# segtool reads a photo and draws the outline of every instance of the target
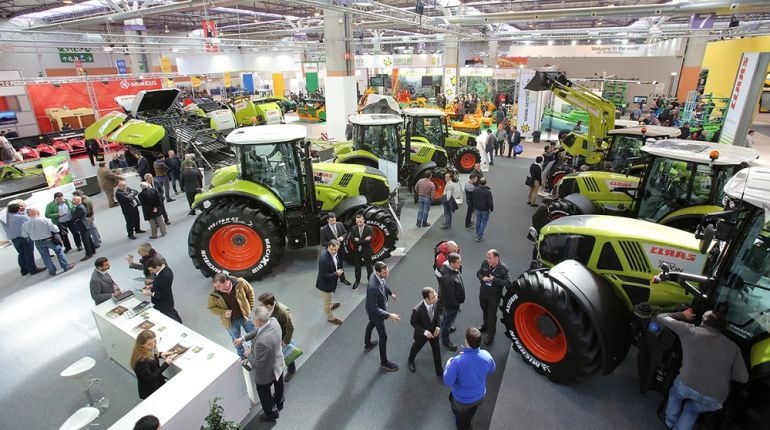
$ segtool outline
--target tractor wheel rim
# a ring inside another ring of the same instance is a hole
[[[566,337],[558,321],[543,307],[535,303],[528,302],[521,305],[516,309],[514,316],[514,323],[520,339],[529,352],[540,360],[551,363],[557,363],[566,357],[567,349]],[[550,336],[543,332],[544,322],[548,322],[547,326],[556,332]]]
[[[376,255],[383,249],[385,242],[385,235],[382,229],[378,226],[370,225],[372,228],[372,236],[371,245],[374,255]]]
[[[232,224],[224,227],[216,231],[212,236],[209,243],[209,248],[211,257],[215,264],[224,269],[230,271],[240,271],[249,269],[258,263],[263,256],[264,250],[263,243],[261,235],[246,225],[238,224]]]
[[[474,154],[472,153],[464,153],[460,158],[459,162],[460,166],[464,169],[472,169],[476,163],[476,159]]]
[[[431,178],[431,182],[433,183],[435,187],[435,191],[434,200],[437,200],[441,198],[444,192],[445,186],[445,181],[442,179],[437,178],[433,177],[435,178]]]

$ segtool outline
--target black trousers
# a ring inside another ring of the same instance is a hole
[[[194,198],[197,193],[195,192],[185,192],[185,195],[188,202],[188,205],[192,208],[192,205],[194,201]],[[193,209],[191,209],[192,213]]]
[[[96,150],[87,150],[87,154],[90,162],[92,166],[95,166],[95,161],[96,157],[98,154],[98,149],[94,149]]]
[[[387,353],[387,336],[384,323],[384,320],[379,318],[375,320],[370,320],[366,328],[365,337],[365,345],[371,344],[371,339],[372,331],[376,328],[378,334],[379,340],[379,352],[381,364],[388,362]]]
[[[456,426],[458,430],[474,430],[471,421],[477,411],[479,406],[482,402],[484,398],[472,404],[463,404],[456,401],[450,392],[449,399],[455,419]]]
[[[124,217],[126,222],[126,229],[128,236],[133,236],[135,232],[140,231],[140,219],[138,209],[139,208],[133,207],[128,210],[123,212]]]
[[[92,240],[91,235],[88,228],[81,227],[73,230],[73,234],[77,234],[81,239],[82,244],[85,250],[85,255],[87,256],[95,254],[95,245]]]
[[[181,324],[183,324],[181,317],[173,306],[165,305],[159,307],[156,303],[154,306],[157,310],[170,318],[175,320]]]
[[[78,248],[82,247],[82,243],[80,235],[74,226],[72,220],[67,221],[59,223],[60,233],[61,233],[63,244],[64,242],[65,251],[71,249],[71,244],[67,235],[68,232],[71,232],[76,246]]]
[[[366,281],[370,280],[373,270],[373,265],[371,257],[367,256],[361,256],[360,253],[353,252],[352,256],[353,255],[355,263],[355,282],[360,283],[361,279],[361,273],[362,265],[366,265],[367,275]]]
[[[466,205],[467,209],[466,210],[465,225],[466,227],[470,227],[472,222],[472,216],[474,212],[474,208],[472,203],[471,200],[472,193],[470,193],[466,192]]]
[[[501,298],[501,294],[497,292],[496,288],[490,287],[482,284],[480,291],[479,298],[480,306],[482,310],[483,318],[483,323],[487,331],[487,336],[491,338],[495,336],[497,320],[497,313]],[[495,291],[486,291],[488,290],[495,290]]]
[[[284,381],[283,374],[276,380],[267,384],[256,384],[256,388],[259,400],[265,414],[271,416],[273,416],[278,413],[276,403],[282,403],[284,398]],[[274,394],[270,392],[272,386],[274,389]]]
[[[431,347],[434,367],[437,374],[441,374],[443,370],[441,363],[441,356],[438,338],[429,339],[422,335],[415,338],[412,345],[408,359],[408,363],[413,363],[416,357],[416,356],[426,343],[429,343]]]
[[[508,150],[507,156],[510,158],[512,154],[514,147],[520,143],[521,142],[514,142],[509,145]],[[515,157],[516,157],[515,153],[514,156]]]

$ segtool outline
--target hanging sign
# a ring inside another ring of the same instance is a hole
[[[223,80],[224,86],[228,88],[232,86],[232,81],[230,72],[225,72],[223,75]]]
[[[171,60],[169,57],[165,56],[161,56],[160,61],[161,59],[161,72],[166,73],[171,73],[172,71],[172,67]]]
[[[94,58],[89,48],[58,48],[59,56],[61,63],[74,63],[77,61],[89,63],[94,63]]]
[[[215,21],[207,20],[203,20],[202,23],[203,33],[205,48],[206,52],[219,52],[219,47],[215,39],[217,39],[217,29]]]
[[[201,85],[201,81],[199,77],[195,76],[191,76],[191,84],[192,86],[197,88],[198,87]]]
[[[121,59],[117,60],[116,59],[117,73],[120,74],[127,74],[127,65],[126,60]]]
[[[530,69],[523,69],[520,74],[518,96],[518,106],[517,125],[522,137],[531,137],[536,128],[537,106],[537,92],[531,91],[525,88],[535,75],[535,71]]]

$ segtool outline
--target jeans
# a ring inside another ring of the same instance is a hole
[[[483,238],[484,232],[490,216],[490,212],[488,211],[476,210],[476,236],[479,238]]]
[[[252,321],[247,318],[243,317],[239,317],[231,320],[231,326],[228,331],[232,339],[235,340],[241,336],[241,328],[246,333],[248,333],[255,330],[255,327]],[[236,351],[240,357],[244,358],[244,348],[242,344],[236,347]]]
[[[487,153],[489,161],[489,165],[493,165],[494,163],[494,150],[490,151],[487,151]]]
[[[22,276],[37,270],[34,255],[34,246],[32,241],[28,238],[22,237],[12,239],[12,242],[18,254],[18,263]]]
[[[440,324],[440,335],[442,343],[445,345],[449,344],[450,341],[449,336],[450,328],[454,323],[459,311],[460,310],[449,310],[445,309],[443,317]]]
[[[452,218],[453,212],[451,206],[450,208],[451,203],[450,202],[442,203],[444,212],[443,211],[444,220],[444,224],[447,226],[451,226],[452,222]]]
[[[154,188],[160,193],[160,197],[163,198],[165,197],[166,201],[171,201],[171,198],[169,190],[169,182],[166,176],[155,176],[154,179]]]
[[[430,197],[420,196],[418,199],[417,227],[426,226],[428,216],[432,202]]]
[[[721,409],[722,405],[719,401],[696,391],[683,383],[680,376],[677,376],[670,390],[665,412],[665,417],[666,425],[675,430],[688,430],[692,429],[699,414],[705,412],[715,411]]]
[[[68,271],[67,267],[69,264],[65,257],[63,247],[59,245],[54,244],[52,240],[48,239],[34,241],[36,247],[41,256],[46,267],[51,275],[55,274],[57,270],[49,254],[49,250],[53,250],[57,257],[59,264],[64,271]]]
[[[169,182],[175,193],[179,192],[178,191],[177,185],[179,182],[179,173],[176,172],[172,170],[170,170],[168,174]],[[181,189],[181,185],[180,183],[180,188],[178,189]]]

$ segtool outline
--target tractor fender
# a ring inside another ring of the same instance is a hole
[[[577,193],[573,193],[563,198],[579,210],[579,214],[583,215],[598,214],[599,212],[594,202],[589,199],[585,196],[581,194]]]
[[[352,209],[364,206],[368,204],[366,197],[360,195],[356,196],[347,197],[334,207],[333,211],[337,216],[338,219],[343,219],[342,215]]]
[[[601,348],[601,367],[603,375],[609,374],[623,361],[629,349],[631,337],[630,326],[630,313],[609,283],[576,260],[566,260],[553,267],[548,271],[548,276],[574,297],[588,317],[597,335]]]
[[[438,167],[436,163],[432,161],[424,163],[414,166],[413,173],[414,173],[413,180],[413,184],[422,177],[422,173],[427,170],[431,170],[432,171]]]
[[[267,209],[278,219],[283,219],[283,212],[266,199],[261,196],[256,196],[252,194],[244,192],[232,191],[234,192],[224,192],[213,195],[208,195],[201,198],[196,197],[191,209],[196,209],[203,210],[205,201],[224,200],[254,200],[260,203],[258,204]]]
[[[203,209],[205,201],[224,200],[222,199],[255,201],[272,213],[278,220],[282,220],[285,208],[279,196],[270,188],[261,184],[253,182],[240,180],[236,180],[212,188],[206,192],[197,194],[192,205],[192,209]]]

